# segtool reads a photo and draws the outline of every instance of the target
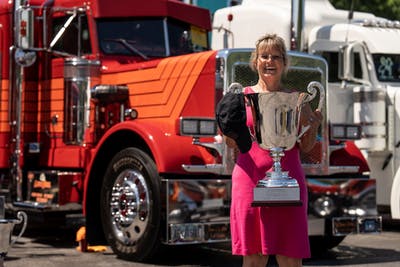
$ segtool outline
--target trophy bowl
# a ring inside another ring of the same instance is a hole
[[[322,104],[325,96],[323,86],[318,82],[312,81],[307,88],[308,94],[300,92],[281,92],[283,91],[256,93],[247,95],[252,108],[255,128],[255,135],[260,147],[269,151],[273,162],[272,170],[267,172],[265,177],[259,181],[254,189],[254,193],[252,206],[297,206],[302,205],[300,197],[300,189],[297,180],[289,176],[288,172],[282,170],[281,163],[281,159],[285,154],[285,150],[289,150],[293,148],[302,135],[311,127],[308,125],[300,129],[300,117],[301,107],[315,98],[318,88],[319,92],[319,100],[318,109],[321,110]]]
[[[18,211],[17,214],[17,219],[0,219],[0,267],[2,267],[4,259],[7,254],[10,247],[14,245],[16,241],[20,238],[25,231],[27,224],[27,215],[26,213],[22,211]],[[21,228],[20,232],[17,237],[13,238],[12,237],[12,233],[15,225],[18,224],[22,223],[23,222],[22,228]]]

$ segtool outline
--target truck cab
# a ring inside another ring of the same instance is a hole
[[[398,172],[399,166],[399,118],[398,114],[399,108],[399,80],[400,49],[396,44],[400,39],[400,22],[377,18],[371,19],[358,20],[348,24],[339,24],[316,27],[309,34],[310,52],[325,57],[330,65],[329,79],[331,100],[332,105],[343,107],[330,114],[331,121],[347,121],[362,125],[362,138],[354,143],[361,149],[368,161],[371,177],[375,177],[377,182],[377,202],[379,212],[383,214],[391,214],[392,218],[400,219],[399,205],[400,201]]]

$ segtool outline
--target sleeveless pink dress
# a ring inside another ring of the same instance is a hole
[[[232,244],[232,254],[237,255],[249,255],[253,254],[276,255],[282,255],[295,258],[309,258],[310,254],[307,219],[307,189],[305,181],[305,176],[300,161],[299,150],[297,146],[286,152],[281,162],[283,170],[289,171],[289,175],[297,180],[300,186],[300,195],[303,205],[299,206],[269,207],[251,207],[251,203],[253,199],[253,189],[256,185],[257,181],[265,177],[267,171],[271,169],[273,162],[268,151],[260,148],[257,142],[253,141],[251,149],[246,153],[239,153],[232,175],[232,195],[230,215],[231,234]],[[253,124],[253,120],[250,108],[247,108],[247,124],[252,130]],[[244,93],[251,93],[252,89],[248,86]]]

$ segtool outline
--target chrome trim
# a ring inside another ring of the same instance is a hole
[[[362,138],[386,138],[386,135],[382,135],[381,133],[381,135],[377,134],[362,134]]]
[[[385,101],[385,99],[386,95],[384,91],[361,91],[359,92],[354,92],[353,95],[353,99],[354,103],[375,102],[380,101]]]
[[[359,124],[357,125],[364,126],[384,126],[387,124],[384,122],[360,122],[356,124]]]
[[[326,234],[325,231],[325,219],[321,218],[308,218],[308,232],[309,236],[322,236]],[[354,221],[355,222],[358,220],[363,220],[363,218],[351,217],[336,217],[331,219],[330,220],[333,226],[333,224],[335,220],[341,220],[350,219]],[[337,236],[341,236],[350,234],[351,233],[338,232],[337,231],[335,235],[335,230],[332,230],[332,235]],[[381,218],[380,216],[370,217],[370,216],[367,218],[374,218],[379,221],[381,222]],[[367,232],[363,232],[358,230],[355,234],[364,234]],[[360,229],[357,226],[356,229]],[[380,229],[382,228],[378,228],[378,230]],[[378,232],[374,232],[372,233],[376,233]],[[350,232],[353,233],[354,235],[354,232]]]
[[[230,241],[230,222],[225,222],[223,223],[200,223],[170,224],[168,227],[170,234],[167,243],[176,245],[181,244],[189,244],[208,243],[225,242]],[[176,231],[176,227],[180,227],[188,229],[184,233]],[[193,231],[194,228],[197,231]]]
[[[328,170],[328,175],[339,173],[358,173],[359,171],[359,166],[329,166]]]
[[[198,165],[194,165],[182,164],[182,168],[186,171],[192,173],[202,173],[207,172],[205,173],[222,174],[231,174],[229,173],[224,171],[226,168],[224,164],[214,164]],[[193,139],[193,144],[196,145],[215,150],[222,158],[225,148],[225,144],[216,142],[212,143],[200,142],[197,137]]]
[[[64,59],[64,89],[65,93],[64,98],[64,117],[63,130],[64,128],[63,139],[64,143],[68,145],[84,145],[85,141],[85,135],[86,131],[90,126],[90,121],[91,87],[99,82],[101,65],[100,61],[96,60],[89,60],[75,57],[73,58]]]
[[[27,201],[17,201],[12,203],[12,209],[15,210],[27,210],[35,212],[51,212],[58,211],[75,213],[78,212],[82,212],[82,205],[77,203],[69,203],[61,206],[56,204],[48,204],[35,202]]]
[[[332,236],[346,236],[350,234],[365,234],[378,233],[382,232],[382,216],[363,216],[361,217],[343,217],[337,218],[339,217],[332,218]]]
[[[194,138],[193,143],[195,145],[202,146],[204,147],[213,149],[217,151],[220,156],[224,155],[223,154],[224,149],[224,145],[225,144],[216,142],[212,143],[200,142],[198,138]]]
[[[322,170],[322,169],[319,164],[302,164],[302,166],[305,172],[306,173],[310,175],[321,175],[322,172],[325,175],[329,175],[343,173],[358,173],[359,171],[359,166],[329,166],[325,169]]]
[[[320,236],[325,235],[325,220],[327,220],[323,218],[319,218],[308,216],[308,235],[311,236]]]
[[[229,225],[230,221],[229,214],[231,194],[231,179],[220,180],[216,179],[202,180],[174,179],[163,180],[163,185],[166,195],[166,237],[164,242],[171,244],[190,243],[205,243],[227,241],[231,237],[225,236],[216,238],[217,233],[210,233],[210,227],[227,227],[225,233],[230,234],[229,229]],[[199,231],[197,238],[193,238],[193,236],[183,236],[179,241],[171,231],[174,226],[192,229]]]
[[[184,170],[190,173],[209,173],[221,175],[231,175],[235,161],[235,153],[234,149],[227,147],[225,143],[222,140],[222,136],[218,135],[214,138],[221,141],[210,143],[200,142],[197,137],[193,138],[193,144],[206,148],[215,150],[222,159],[221,163],[210,164],[200,165],[195,165],[183,164],[181,165]]]
[[[222,164],[215,164],[197,165],[190,165],[182,164],[182,168],[186,171],[192,173],[199,173],[203,172],[210,173],[219,174],[223,173],[225,168],[224,167]]]

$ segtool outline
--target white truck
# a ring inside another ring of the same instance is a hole
[[[335,9],[328,0],[305,0],[301,1],[281,0],[243,0],[241,5],[224,8],[216,11],[213,18],[212,49],[218,49],[224,46],[231,48],[254,47],[256,40],[265,33],[277,33],[286,39],[288,48],[322,56],[327,60],[329,72],[327,95],[327,119],[329,124],[360,125],[362,137],[354,142],[367,159],[369,169],[366,174],[376,179],[376,202],[379,214],[386,215],[390,214],[392,219],[400,219],[400,26],[400,22],[377,17],[372,14]],[[348,132],[355,128],[349,127]]]

